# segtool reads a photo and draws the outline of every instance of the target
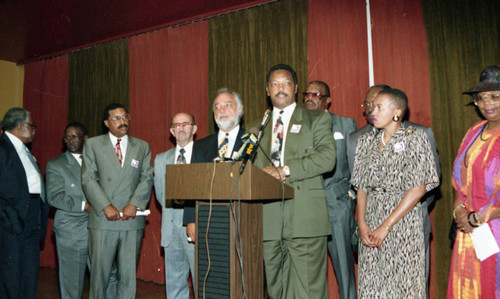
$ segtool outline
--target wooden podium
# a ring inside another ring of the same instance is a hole
[[[207,163],[176,165],[166,165],[165,199],[190,200],[196,200],[196,257],[195,292],[196,298],[211,298],[243,298],[243,282],[238,254],[240,254],[243,267],[245,290],[248,298],[263,298],[264,294],[263,252],[262,203],[266,201],[293,198],[293,188],[285,184],[284,186],[277,180],[249,162],[240,178],[239,171],[242,162],[237,162],[233,165],[229,162],[221,163]],[[210,257],[210,271],[204,283]],[[211,206],[209,199],[213,201]],[[208,252],[206,246],[208,242]]]

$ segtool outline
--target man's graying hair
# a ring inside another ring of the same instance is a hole
[[[28,122],[28,118],[30,114],[30,112],[25,109],[17,107],[15,107],[7,111],[2,122],[2,126],[5,131],[11,131],[15,129],[19,124],[24,122]]]
[[[240,116],[240,120],[244,113],[244,108],[240,95],[236,91],[226,87],[224,87],[219,89],[218,89],[214,99],[214,104],[215,102],[215,98],[216,98],[220,95],[226,93],[232,95],[235,100],[237,104],[237,109],[241,108],[242,112]]]

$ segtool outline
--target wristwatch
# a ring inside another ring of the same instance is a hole
[[[286,165],[282,167],[282,169],[285,173],[286,176],[290,176],[290,170],[289,166]]]

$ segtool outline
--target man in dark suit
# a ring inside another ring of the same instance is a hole
[[[34,140],[36,127],[30,112],[20,108],[12,108],[5,115],[3,122],[3,128],[5,132],[0,139],[0,258],[1,262],[0,271],[0,298],[35,298],[40,258],[40,242],[45,237],[48,212],[48,206],[45,201],[44,186],[42,175],[34,157],[26,146]]]
[[[151,163],[151,152],[147,142],[128,135],[130,117],[123,105],[114,103],[106,107],[104,111],[103,120],[110,133],[88,139],[85,143],[83,150],[82,179],[82,187],[90,206],[88,225],[89,231],[89,250],[91,265],[90,289],[89,298],[104,298],[113,264],[116,262],[118,274],[118,298],[136,298],[136,270],[145,224],[145,217],[135,215],[139,209],[145,209],[149,201],[153,182],[153,169]]]
[[[191,163],[198,163],[211,162],[215,159],[225,160],[232,159],[242,145],[241,138],[245,131],[240,126],[240,121],[243,116],[243,112],[244,108],[240,96],[236,91],[226,88],[222,88],[217,91],[213,104],[214,118],[219,129],[218,133],[213,134],[195,142],[193,148],[193,154]],[[187,226],[187,235],[192,242],[196,241],[195,221],[195,207],[186,205],[184,213],[184,222]]]
[[[294,198],[288,200],[265,203],[263,210],[263,250],[267,285],[270,298],[328,298],[328,290],[326,278],[327,266],[327,238],[331,231],[322,174],[331,171],[335,165],[335,143],[332,133],[332,118],[323,112],[309,110],[297,105],[296,98],[298,80],[295,71],[288,65],[279,64],[272,67],[267,76],[267,94],[271,99],[273,107],[273,117],[264,130],[260,144],[261,149],[255,157],[255,164],[273,177],[285,182],[294,188]],[[262,150],[270,153],[272,164],[267,159]]]
[[[373,102],[376,97],[383,89],[390,88],[388,85],[382,84],[378,84],[369,88],[366,94],[364,102],[365,114],[368,124],[356,131],[352,133],[348,136],[347,153],[350,171],[352,171],[353,167],[357,144],[359,137],[368,132],[375,129],[372,124],[371,113],[373,110]],[[424,226],[424,231],[426,254],[426,277],[428,282],[430,267],[430,255],[429,246],[432,230],[429,214],[429,207],[434,202],[436,193],[439,188],[435,188],[424,195],[421,200]],[[431,128],[404,120],[403,123],[406,127],[411,126],[420,128],[425,132],[430,143],[437,171],[439,177],[441,177],[441,172],[439,158],[437,151],[437,145]]]
[[[333,123],[332,134],[335,140],[336,146],[336,164],[334,170],[323,175],[325,190],[327,195],[328,211],[332,228],[332,239],[328,241],[328,247],[338,285],[340,298],[345,298],[352,299],[356,298],[356,284],[354,266],[354,258],[351,247],[351,236],[354,226],[354,212],[355,204],[352,196],[349,196],[350,182],[350,173],[347,161],[346,147],[347,136],[356,130],[357,126],[354,119],[329,113]],[[328,112],[328,108],[331,103],[330,92],[329,86],[324,81],[313,81],[308,84],[306,91],[303,94],[304,105],[307,109]]]
[[[184,202],[168,200],[165,199],[165,193],[166,165],[173,164],[190,164],[193,151],[193,137],[197,130],[193,115],[185,113],[178,113],[172,118],[170,131],[176,140],[176,147],[157,155],[155,159],[154,168],[155,175],[154,182],[156,198],[162,207],[162,211],[161,244],[164,249],[165,269],[165,277],[166,297],[169,298],[189,299],[190,295],[188,280],[190,271],[193,284],[195,281],[195,253],[194,244],[187,241],[186,234],[186,229],[183,225],[183,214]]]

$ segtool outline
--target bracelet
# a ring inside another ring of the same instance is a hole
[[[466,208],[464,204],[459,204],[461,205],[456,206],[453,211],[453,218],[456,219],[456,211],[460,208]]]
[[[470,211],[467,217],[468,222],[470,226],[475,228],[478,227],[480,226],[476,224],[474,224],[472,223],[470,219],[470,216],[474,214],[475,213],[473,210],[471,213]]]
[[[482,225],[483,224],[479,219],[477,212],[473,212],[473,214],[472,215],[475,222],[478,226]]]
[[[389,232],[391,232],[392,228],[391,226],[388,226],[384,224],[381,225]]]

